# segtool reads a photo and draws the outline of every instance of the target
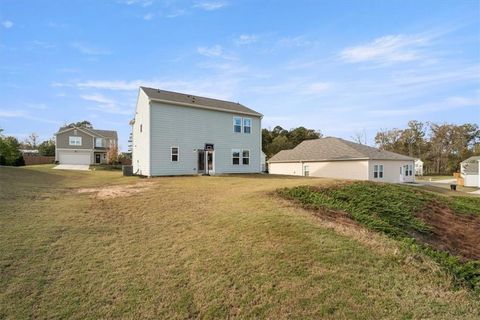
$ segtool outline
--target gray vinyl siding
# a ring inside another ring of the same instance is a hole
[[[93,149],[94,144],[93,143],[94,137],[93,139],[92,135],[87,134],[82,131],[77,129],[77,134],[75,135],[75,128],[70,130],[56,135],[56,148],[63,149]],[[82,145],[80,146],[73,146],[69,145],[69,138],[70,136],[78,136],[82,137]]]
[[[218,111],[154,102],[150,102],[150,140],[150,175],[174,175],[197,174],[197,156],[196,149],[203,149],[206,143],[214,143],[214,162],[215,174],[228,173],[255,173],[261,171],[261,121],[260,117],[244,115]],[[233,116],[248,118],[252,120],[251,134],[233,133]],[[232,149],[250,150],[250,165],[232,165]],[[171,146],[179,147],[179,162],[171,162]]]

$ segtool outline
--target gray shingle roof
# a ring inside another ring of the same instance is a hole
[[[306,161],[318,161],[341,160],[358,160],[362,159],[377,160],[414,160],[413,158],[387,151],[386,151],[334,137],[329,137],[320,139],[306,140],[293,149],[281,151],[272,157],[268,162],[283,162]]]
[[[169,101],[175,103],[187,104],[194,107],[196,106],[200,107],[217,109],[229,112],[252,115],[261,117],[261,114],[239,103],[203,97],[187,94],[163,90],[145,87],[140,87],[150,99],[156,100],[160,100]]]
[[[92,135],[112,139],[118,140],[118,136],[116,131],[110,130],[105,130],[93,129],[82,127],[78,127],[80,129],[92,134]],[[57,133],[55,134],[58,134],[71,129],[75,129],[76,127],[61,127]]]
[[[465,160],[461,162],[461,163],[463,170],[462,170],[465,174],[469,174],[478,175],[479,173],[479,166],[480,156],[471,156],[473,157],[468,158]]]
[[[97,134],[110,139],[114,139],[116,140],[118,139],[117,132],[112,130],[105,130],[91,129],[89,130]]]

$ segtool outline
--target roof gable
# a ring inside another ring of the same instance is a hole
[[[246,114],[248,115],[261,117],[263,115],[239,103],[228,101],[209,98],[169,91],[145,87],[140,87],[149,99],[156,101],[167,102],[175,104],[206,109],[216,110],[233,113]]]
[[[65,128],[60,128],[58,132],[54,134],[56,135],[61,134],[68,132],[72,130],[79,130],[93,137],[98,137],[112,139],[117,140],[117,133],[116,131],[108,130],[100,130],[81,127],[63,127]]]

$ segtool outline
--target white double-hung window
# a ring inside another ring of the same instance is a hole
[[[174,162],[178,162],[179,160],[179,149],[180,148],[172,146],[174,147],[171,147],[171,161]]]
[[[72,146],[81,146],[82,144],[82,137],[76,136],[69,136],[69,145]]]
[[[232,164],[235,165],[239,165],[240,163],[240,149],[232,149]]]
[[[241,133],[242,131],[242,118],[240,117],[234,117],[233,120],[233,132],[237,133]]]
[[[249,165],[250,155],[250,151],[248,150],[242,150],[242,164],[245,165]]]
[[[105,141],[105,139],[101,138],[95,138],[95,147],[100,148],[102,148],[106,146]]]
[[[380,164],[381,165],[374,165],[374,178],[377,179],[382,179],[384,175],[384,166]]]
[[[243,132],[249,134],[251,133],[251,128],[252,120],[249,118],[243,118]]]

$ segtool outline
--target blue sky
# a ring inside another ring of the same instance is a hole
[[[408,120],[461,123],[469,122],[480,123],[480,5],[478,1],[359,1],[352,1],[150,0],[43,1],[0,0],[0,127],[8,134],[23,138],[34,131],[47,140],[62,124],[87,119],[100,129],[115,129],[119,131],[121,149],[126,150],[129,130],[128,121],[133,117],[138,87],[142,85],[240,102],[264,114],[263,127],[278,125],[289,128],[301,125],[320,130],[325,135],[350,138],[357,132],[365,132],[370,144],[379,128],[405,127]]]

